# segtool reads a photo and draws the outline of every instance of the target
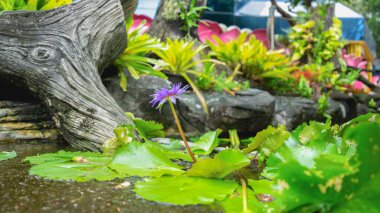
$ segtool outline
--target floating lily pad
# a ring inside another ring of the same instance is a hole
[[[156,179],[148,179],[145,181],[136,182],[134,191],[140,196],[147,200],[160,202],[179,205],[204,204],[209,204],[223,200],[229,195],[233,193],[238,186],[238,185],[235,181],[215,179],[211,179],[196,177],[176,176],[178,177],[164,177]]]
[[[256,137],[251,139],[252,141],[248,146],[247,148],[243,149],[244,154],[245,153],[249,153],[259,148],[263,151],[264,154],[268,156],[272,153],[276,152],[284,143],[290,136],[290,133],[286,130],[285,126],[280,126],[277,128],[270,126],[268,128],[260,132],[256,135]]]
[[[218,137],[222,131],[223,130],[217,129],[219,130],[208,132],[201,136],[198,140],[194,142],[193,146],[191,147],[192,151],[196,154],[205,155],[209,155],[213,150],[213,149],[219,145],[219,141]]]
[[[99,153],[85,152],[72,152],[60,151],[56,153],[49,153],[36,156],[28,157],[24,160],[29,162],[35,165],[30,169],[29,173],[43,178],[54,180],[60,180],[84,182],[86,181],[93,180],[105,181],[110,180],[117,178],[125,177],[125,175],[120,174],[108,168],[108,164],[112,159]]]
[[[182,167],[174,163],[159,149],[147,144],[135,142],[131,142],[117,150],[113,160],[109,167],[121,173],[130,175],[131,176],[148,176],[159,177],[166,174],[175,175],[179,175],[183,173]]]
[[[241,151],[237,150],[229,149],[230,150],[225,150],[215,155],[213,159],[209,158],[202,159],[193,164],[192,168],[185,173],[189,176],[195,176],[211,178],[223,178],[231,173],[240,169],[250,164],[250,159],[247,158]]]
[[[0,152],[0,161],[6,160],[17,157],[17,153],[14,151],[10,152]]]

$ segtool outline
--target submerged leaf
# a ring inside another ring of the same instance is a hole
[[[185,173],[189,176],[195,176],[211,178],[223,178],[235,171],[236,171],[250,164],[250,161],[244,154],[237,150],[230,149],[228,150],[224,150],[216,155],[213,159],[209,158],[202,159],[193,164],[192,168]]]
[[[0,152],[0,161],[5,160],[6,160],[17,157],[17,155],[15,151],[11,151],[13,152]]]
[[[238,186],[238,184],[234,181],[229,180],[211,179],[196,177],[176,176],[178,177],[164,177],[156,179],[149,179],[145,181],[140,181],[135,184],[135,192],[140,196],[148,200],[172,204],[180,205],[203,204],[210,204],[216,201],[220,201],[226,198],[228,195],[233,193]]]
[[[164,152],[159,149],[149,145],[141,143],[135,142],[131,142],[117,150],[110,167],[118,172],[132,176],[148,176],[159,177],[166,174],[177,175],[184,173],[180,166],[170,161],[169,157],[166,157]]]

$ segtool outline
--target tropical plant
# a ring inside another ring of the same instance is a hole
[[[4,11],[23,10],[33,10],[31,11],[40,10],[48,10],[56,8],[64,5],[71,4],[73,0],[1,0],[0,3],[0,11]]]
[[[225,43],[214,35],[213,38],[216,42],[216,44],[208,40],[207,43],[210,47],[212,51],[210,54],[228,65],[232,71],[233,70],[238,69],[245,77],[250,78],[287,78],[291,69],[290,66],[290,60],[280,51],[268,51],[262,42],[256,39],[253,35],[249,37],[246,32],[240,34],[238,38]]]
[[[155,50],[155,52],[163,62],[159,68],[161,70],[180,75],[187,81],[197,96],[205,112],[208,113],[206,102],[200,90],[189,76],[191,74],[197,76],[202,75],[202,72],[195,70],[195,66],[196,66],[206,61],[210,61],[209,59],[195,60],[196,56],[201,54],[206,47],[207,46],[201,45],[195,47],[195,41],[188,41],[183,39],[179,40],[172,40],[168,38],[164,47],[159,49]]]
[[[145,33],[146,29],[145,20],[140,20],[140,26],[134,26],[133,18],[131,16],[126,22],[126,27],[128,34],[128,42],[127,47],[121,55],[114,61],[114,65],[118,68],[120,79],[120,85],[124,92],[127,90],[127,78],[124,72],[124,69],[128,70],[132,77],[136,79],[143,75],[152,75],[157,76],[161,78],[167,79],[167,76],[161,72],[155,69],[154,66],[160,62],[155,59],[148,56],[149,54],[162,48],[161,42],[157,38],[152,38],[149,34]],[[133,30],[129,30],[133,27]]]
[[[183,24],[180,29],[185,32],[189,35],[191,29],[198,26],[198,22],[200,18],[203,11],[210,8],[203,6],[196,6],[196,0],[189,0],[191,1],[189,5],[185,3],[186,2],[181,0],[179,1],[179,5],[180,11],[179,16]]]
[[[235,80],[236,75],[240,74],[239,73],[239,69],[235,69],[235,71],[229,75],[227,77],[227,73],[228,72],[224,71],[218,73],[215,67],[217,65],[216,64],[209,61],[207,61],[203,63],[204,67],[204,69],[202,73],[197,78],[195,83],[200,89],[204,90],[225,91],[231,94],[232,95],[234,95],[236,91],[241,90],[248,89],[249,87],[249,82],[247,81],[239,82]]]

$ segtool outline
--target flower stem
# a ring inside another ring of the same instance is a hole
[[[188,152],[190,155],[194,163],[196,162],[196,159],[192,151],[191,150],[189,145],[184,134],[182,127],[179,120],[173,103],[169,100],[168,100],[171,110],[175,119],[175,121],[179,130],[180,134]]]
[[[240,180],[242,188],[243,198],[243,212],[247,212],[248,211],[247,200],[247,186],[245,181],[244,178],[241,178]]]
[[[209,114],[207,104],[205,99],[201,92],[195,84],[191,79],[186,73],[183,73],[182,76],[189,84],[198,98],[202,106],[204,111],[207,115]]]

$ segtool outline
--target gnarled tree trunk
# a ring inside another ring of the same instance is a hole
[[[124,114],[123,110],[119,107],[102,84],[99,73],[126,48],[126,31],[123,18],[131,14],[131,8],[135,7],[137,0],[122,0],[123,5],[117,0],[82,0],[77,3],[61,7],[53,10],[32,12],[28,11],[5,12],[0,15],[0,73],[2,77],[12,79],[19,84],[26,87],[36,94],[41,101],[50,111],[53,116],[54,122],[64,138],[73,146],[78,148],[97,151],[106,140],[113,136],[113,130],[117,125],[131,122]],[[127,9],[124,16],[123,8]]]

